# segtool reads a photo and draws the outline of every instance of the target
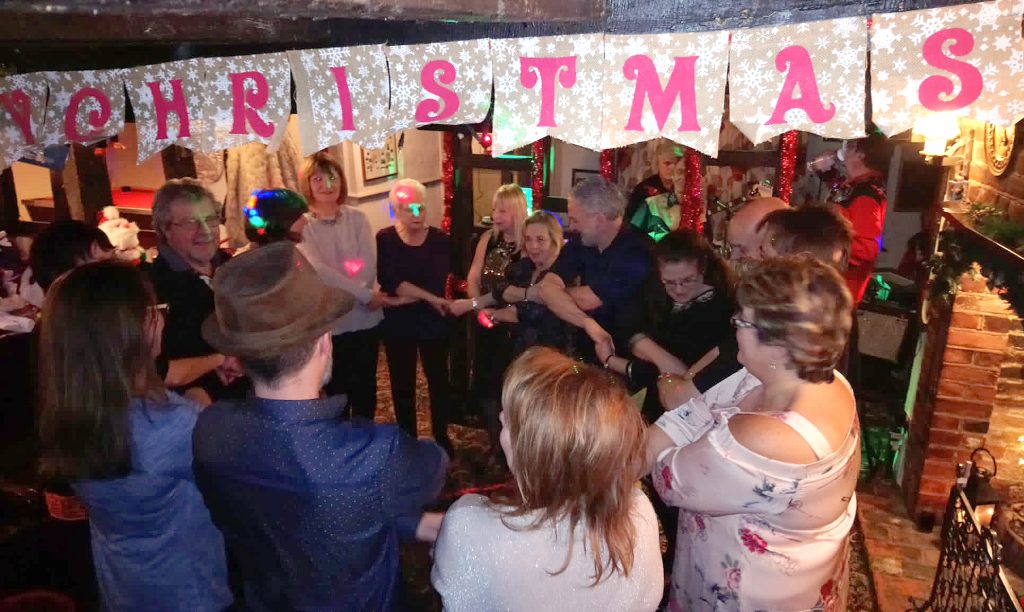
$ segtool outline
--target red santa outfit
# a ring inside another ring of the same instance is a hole
[[[853,237],[848,267],[845,276],[856,306],[862,299],[875,265],[881,246],[887,203],[883,174],[876,171],[868,171],[847,180],[836,199],[840,210],[853,226]]]

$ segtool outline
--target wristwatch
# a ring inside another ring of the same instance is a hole
[[[471,305],[473,310],[479,310],[478,298],[474,297],[471,300]]]

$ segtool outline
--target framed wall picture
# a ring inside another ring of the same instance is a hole
[[[600,176],[600,172],[598,170],[580,169],[573,169],[571,176],[572,185],[574,186],[580,182],[587,179]]]
[[[398,176],[398,146],[397,135],[391,135],[387,140],[383,148],[375,150],[362,149],[362,166],[364,183],[374,180]]]

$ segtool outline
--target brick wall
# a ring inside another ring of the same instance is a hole
[[[968,199],[973,202],[989,203],[1008,213],[1011,219],[1024,222],[1024,157],[1019,151],[1014,155],[1010,166],[1002,176],[996,177],[989,174],[986,162],[984,144],[984,124],[965,119],[961,125],[963,130],[970,130],[973,137],[973,145],[969,155],[970,164],[968,174],[969,181],[968,192]],[[1023,134],[1017,136],[1016,145],[1018,149],[1022,146]]]
[[[1018,465],[1022,445],[1016,439],[1024,433],[1024,384],[1020,379],[1021,364],[1024,360],[1024,332],[1019,319],[1004,300],[987,289],[987,278],[964,275],[961,279],[961,289],[952,305],[931,320],[928,327],[927,352],[923,363],[919,389],[908,439],[903,488],[910,514],[916,518],[931,512],[940,521],[954,479],[955,463],[968,459],[972,450],[981,446],[989,448],[999,461],[1000,471],[996,486],[1005,490],[1013,483],[1024,481],[1024,466]]]

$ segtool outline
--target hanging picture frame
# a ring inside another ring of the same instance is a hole
[[[383,148],[373,150],[361,148],[363,177],[364,183],[374,180],[390,178],[398,175],[398,136],[394,134],[388,137]]]

